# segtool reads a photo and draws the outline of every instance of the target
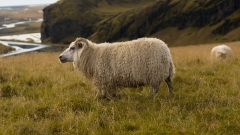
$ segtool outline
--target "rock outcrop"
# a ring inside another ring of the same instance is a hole
[[[160,38],[165,38],[170,40],[171,38],[165,36],[158,37],[162,30],[173,27],[180,31],[189,28],[197,30],[195,31],[191,30],[191,32],[198,32],[200,29],[208,27],[208,34],[216,37],[223,36],[240,26],[240,0],[161,0],[84,0],[62,0],[44,9],[44,20],[41,29],[41,38],[43,42],[61,43],[65,43],[67,44],[72,41],[77,37],[82,37],[87,38],[96,42],[108,42],[128,40],[146,36],[153,36]],[[240,37],[235,37],[235,39],[228,39],[231,40],[240,40]],[[170,43],[174,43],[173,41],[169,41]],[[178,39],[173,37],[173,40]],[[219,38],[214,38],[215,40]]]

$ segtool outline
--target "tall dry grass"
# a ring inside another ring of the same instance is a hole
[[[205,45],[170,48],[176,68],[176,74],[174,78],[174,96],[169,97],[166,85],[162,84],[158,94],[154,99],[148,97],[151,89],[147,87],[143,87],[135,89],[129,88],[120,91],[118,95],[118,100],[114,101],[100,100],[95,99],[96,90],[91,84],[74,69],[71,63],[65,64],[60,64],[57,59],[60,53],[34,53],[4,58],[0,58],[0,134],[6,135],[11,134],[79,134],[166,134],[240,134],[240,95],[239,91],[240,83],[240,73],[239,69],[240,65],[239,54],[240,49],[239,42],[227,44],[234,50],[234,59],[232,62],[218,63],[212,63],[209,58],[211,49],[214,45]]]

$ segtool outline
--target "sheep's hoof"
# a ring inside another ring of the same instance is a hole
[[[168,96],[170,97],[168,98],[172,98],[174,95],[172,91],[171,94],[170,92]]]
[[[115,96],[108,96],[106,97],[108,100],[115,101],[119,99]]]
[[[106,95],[102,95],[98,94],[96,95],[96,99],[106,99],[107,98]]]
[[[113,101],[117,100],[117,98],[112,96],[106,95],[108,96],[104,95],[97,95],[96,98],[100,100],[109,100]]]
[[[157,93],[150,93],[149,97],[152,98],[154,98],[156,94]]]

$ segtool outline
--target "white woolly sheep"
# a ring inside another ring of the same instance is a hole
[[[232,56],[232,52],[231,48],[225,45],[219,45],[217,46],[216,46],[212,49],[211,54],[211,55],[212,60],[217,60],[221,61],[227,59],[227,58],[231,58]]]
[[[74,67],[79,69],[86,77],[92,81],[94,85],[98,88],[98,92],[97,97],[104,98],[111,98],[115,95],[118,88],[132,87],[145,86],[151,86],[153,89],[150,95],[152,97],[158,92],[161,82],[165,81],[168,87],[169,94],[172,94],[173,86],[172,82],[173,76],[175,72],[173,63],[169,48],[164,42],[158,39],[154,38],[140,38],[136,40],[129,41],[123,42],[109,43],[105,43],[97,44],[83,38],[78,38],[58,57],[61,63],[69,62],[73,62]]]

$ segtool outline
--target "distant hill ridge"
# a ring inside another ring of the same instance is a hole
[[[96,42],[111,42],[129,40],[141,37],[150,36],[159,38],[163,40],[171,46],[175,46],[206,43],[235,41],[240,40],[240,27],[240,0],[61,0],[56,3],[46,7],[44,10],[44,20],[41,27],[41,39],[43,42],[62,43],[68,44],[77,37],[84,37]]]

